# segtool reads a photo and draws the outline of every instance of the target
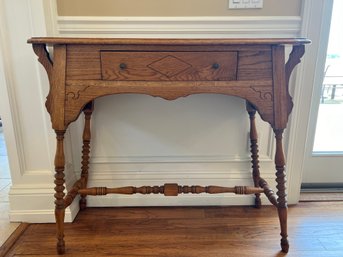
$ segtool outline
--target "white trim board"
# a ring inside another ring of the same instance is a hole
[[[251,161],[250,154],[246,156],[224,155],[192,155],[170,156],[113,156],[99,157],[95,156],[91,158],[91,164],[116,163],[242,163]],[[268,150],[268,154],[259,154],[259,162],[268,162],[273,161],[272,150]]]
[[[304,170],[304,163],[307,157],[308,153],[306,149],[307,140],[311,126],[310,122],[311,104],[315,83],[315,79],[319,76],[315,72],[315,68],[317,64],[317,58],[321,49],[326,45],[321,42],[321,34],[324,32],[329,33],[323,27],[326,18],[323,11],[327,7],[332,4],[332,0],[328,1],[321,1],[303,0],[302,20],[303,18],[301,33],[301,37],[306,37],[312,40],[311,45],[307,45],[306,48],[305,55],[302,60],[302,63],[298,69],[297,75],[295,79],[297,87],[294,90],[294,106],[290,121],[289,145],[287,154],[288,156],[287,160],[288,168],[293,172],[288,176],[289,182],[289,194],[288,201],[296,203],[299,201],[302,178]],[[322,59],[326,58],[318,58]]]
[[[55,223],[55,213],[54,206],[47,206],[47,209],[34,209],[31,207],[27,209],[21,209],[17,208],[14,210],[10,210],[9,214],[11,222],[18,222],[41,223]],[[72,222],[76,216],[79,211],[79,206],[78,201],[74,201],[65,211],[65,222]],[[53,193],[52,195],[46,194],[48,195],[41,195],[33,201],[40,201],[45,200],[45,202],[52,202],[50,201],[53,197]],[[32,200],[32,196],[26,195],[28,198],[27,200],[31,202]],[[22,201],[23,196],[18,200]],[[17,201],[14,198],[13,201]]]
[[[88,196],[88,205],[93,207],[128,206],[195,206],[207,206],[230,205],[248,205],[253,206],[255,199],[253,195],[232,195],[228,194],[214,195],[193,195],[183,194],[176,197],[167,197],[163,195],[131,195],[127,196],[123,195],[119,196],[103,196],[102,198],[98,198],[90,196]],[[264,196],[261,197],[263,204],[270,205],[268,199]],[[201,201],[198,199],[201,198]]]
[[[227,17],[220,16],[202,17],[127,17],[71,16],[59,16],[57,19],[57,31],[60,36],[71,36],[108,37],[111,35],[117,37],[175,37],[190,38],[209,37],[213,38],[218,37],[240,37],[244,38],[251,37],[295,37],[299,35],[301,24],[301,18],[298,16],[249,16]]]

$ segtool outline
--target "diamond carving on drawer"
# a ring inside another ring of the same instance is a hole
[[[167,56],[148,65],[146,66],[153,70],[159,73],[168,77],[169,78],[174,76],[186,70],[193,66],[188,63],[182,60],[170,55]]]

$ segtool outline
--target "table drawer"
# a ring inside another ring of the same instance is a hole
[[[101,75],[103,80],[147,81],[223,81],[236,80],[237,76],[237,52],[233,51],[221,52],[141,52],[101,51]]]

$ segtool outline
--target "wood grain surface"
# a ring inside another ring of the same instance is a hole
[[[343,240],[341,234],[343,227],[343,219],[342,215],[343,202],[329,203],[311,203],[305,202],[289,208],[289,227],[291,248],[288,254],[281,253],[279,247],[279,227],[276,209],[271,206],[264,206],[260,209],[249,207],[162,207],[140,208],[89,208],[79,214],[73,224],[66,224],[65,228],[68,242],[65,256],[131,256],[186,257],[213,256],[228,257],[232,256],[249,257],[274,257],[278,256],[297,257],[334,257],[343,256]],[[31,224],[17,241],[6,256],[10,257],[17,256],[29,257],[36,256],[58,256],[55,251],[55,224]]]
[[[236,80],[237,68],[237,51],[227,52],[128,52],[106,51],[101,51],[101,63],[102,79],[107,80],[156,81],[201,81],[222,80],[227,81],[232,80]]]
[[[66,44],[104,44],[102,45],[111,44],[116,44],[121,45],[126,44],[147,45],[145,44],[164,45],[202,45],[206,44],[213,45],[225,45],[230,44],[245,45],[268,44],[285,44],[298,45],[308,44],[312,42],[308,39],[304,38],[242,38],[220,39],[171,39],[152,39],[120,38],[87,38],[55,37],[33,37],[26,42],[33,44]]]

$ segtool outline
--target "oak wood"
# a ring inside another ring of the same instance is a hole
[[[295,66],[301,62],[301,59],[305,52],[305,46],[303,45],[294,45],[291,52],[288,60],[285,66],[286,83],[287,87],[289,84],[289,80],[292,72]]]
[[[258,49],[254,50],[252,49],[243,50],[239,51],[239,56],[238,69],[237,80],[272,80],[272,59],[270,46],[268,50],[262,49]]]
[[[238,70],[241,74],[238,74],[240,80],[246,80],[259,78],[260,79],[266,78],[271,79],[271,71],[267,68],[271,66],[271,50],[270,45],[216,45],[215,47],[210,45],[167,45],[134,44],[108,45],[73,45],[67,44],[67,60],[68,64],[66,74],[66,79],[81,80],[101,80],[101,63],[100,52],[107,52],[173,52],[177,51],[182,52],[234,52],[239,51],[240,59]]]
[[[285,164],[285,159],[283,151],[282,141],[283,129],[274,129],[276,141],[275,163],[276,169],[276,180],[277,184],[276,188],[278,189],[277,193],[276,193],[278,197],[277,200],[278,205],[277,206],[279,216],[281,231],[280,236],[281,234],[281,245],[282,251],[287,253],[289,249],[289,243],[287,237],[288,237],[287,230],[287,197],[285,183],[286,183]]]
[[[189,193],[196,194],[204,193],[213,194],[229,193],[242,194],[253,194],[265,192],[263,188],[255,187],[239,186],[231,187],[209,186],[204,187],[202,186],[181,186],[175,183],[170,183],[168,184],[164,184],[164,186],[150,186],[134,187],[130,186],[128,187],[112,188],[102,187],[82,188],[77,191],[82,195],[96,195],[119,194],[138,194],[136,193],[145,194],[163,194],[166,196],[176,196],[179,194],[185,194]]]
[[[287,126],[288,116],[290,112],[289,106],[292,105],[288,102],[291,100],[286,83],[285,70],[284,46],[282,45],[272,46],[273,71],[273,79],[274,89],[273,94],[274,112],[278,114],[273,117],[275,118],[274,123],[272,126],[275,129],[283,129]]]
[[[45,69],[47,73],[50,82],[51,80],[52,82],[52,76],[53,70],[52,72],[53,67],[53,63],[50,57],[49,53],[46,48],[46,45],[44,44],[34,44],[33,46],[33,50],[38,57],[39,57],[38,60],[42,65]]]
[[[165,81],[161,82],[157,81],[115,81],[93,80],[66,80],[66,87],[65,118],[65,123],[68,124],[77,119],[81,110],[85,104],[94,99],[102,96],[114,94],[135,93],[144,94],[161,97],[167,100],[172,100],[194,94],[206,93],[231,95],[241,97],[254,104],[258,110],[261,118],[271,124],[274,124],[273,102],[272,97],[273,92],[271,80],[227,81]]]
[[[122,193],[126,194],[141,193],[163,193],[168,196],[175,196],[181,193],[220,193],[233,192],[241,194],[256,193],[256,205],[260,206],[259,193],[264,192],[271,203],[277,206],[281,230],[281,247],[284,252],[288,252],[287,227],[287,202],[285,190],[285,164],[282,143],[282,134],[286,126],[293,104],[288,89],[288,83],[292,71],[304,53],[304,45],[311,42],[302,38],[294,39],[116,39],[54,38],[32,38],[27,41],[32,44],[39,61],[45,68],[49,77],[50,89],[46,102],[46,106],[51,118],[52,126],[57,136],[57,146],[55,160],[55,199],[55,213],[57,228],[57,250],[60,255],[65,252],[64,237],[64,223],[65,207],[71,204],[77,194],[81,194],[80,206],[83,210],[86,206],[85,198],[87,194],[102,195],[109,193]],[[250,132],[253,176],[255,187],[236,187],[232,188],[213,186],[180,186],[176,184],[166,184],[162,186],[154,186],[111,188],[100,187],[94,188],[86,188],[87,184],[90,149],[90,119],[93,107],[92,100],[109,94],[138,93],[161,97],[168,100],[172,100],[193,94],[206,93],[224,94],[240,97],[248,101],[247,108],[250,120]],[[75,182],[73,188],[64,196],[64,151],[63,147],[64,134],[70,123],[76,120],[83,110],[85,117],[85,126],[83,136],[83,150],[81,179]],[[256,111],[260,114],[261,118],[270,124],[276,135],[276,153],[275,158],[277,189],[277,201],[275,194],[268,184],[259,176],[257,138],[257,133],[254,119]],[[292,45],[293,49],[285,66],[284,48],[286,44]],[[46,45],[53,45],[53,62],[47,51]]]
[[[87,188],[88,178],[89,167],[90,151],[91,129],[90,124],[91,117],[93,110],[94,104],[95,103],[91,102],[87,104],[83,110],[85,119],[83,134],[82,158],[81,167],[81,187],[79,188]],[[80,202],[80,209],[83,210],[86,208],[86,196],[81,194]]]
[[[82,184],[86,183],[82,181],[84,180],[84,178],[80,178],[74,183],[72,187],[68,192],[64,199],[64,204],[65,208],[69,206],[71,204],[78,194],[79,189],[83,188],[82,187]]]
[[[273,205],[277,207],[278,206],[277,197],[277,196],[274,191],[262,177],[261,179],[260,177],[259,182],[260,187],[264,189],[264,192],[268,199]]]
[[[129,52],[107,51],[100,51],[101,61],[101,65],[102,79],[106,80],[137,81],[166,81],[164,80],[180,81],[227,80],[225,81],[236,80],[237,66],[237,51],[227,52],[149,52]]]
[[[56,136],[57,142],[56,147],[56,151],[54,163],[55,167],[55,178],[54,182],[56,186],[55,187],[55,215],[57,231],[56,238],[57,236],[57,243],[56,247],[59,254],[63,254],[65,252],[64,231],[65,204],[64,195],[65,197],[64,188],[65,190],[64,182],[65,184],[64,176],[65,178],[64,169],[65,164],[64,147],[64,138],[65,130],[60,131],[56,130]]]
[[[280,253],[278,245],[278,224],[277,213],[273,206],[265,206],[260,209],[242,206],[236,207],[179,207],[111,208],[88,208],[79,214],[73,223],[65,224],[65,228],[68,240],[65,256],[131,256],[155,256],[171,257],[179,256],[188,257],[209,256],[274,257],[278,256],[297,257],[334,257],[343,256],[343,242],[342,238],[343,222],[342,212],[343,201],[334,203],[317,202],[308,202],[289,207],[289,230],[292,247],[287,255]],[[31,256],[58,256],[55,252],[53,236],[55,232],[54,224],[30,224],[28,228],[9,251],[6,257],[20,256],[24,257]]]
[[[251,156],[252,170],[254,185],[256,187],[260,186],[259,182],[260,182],[259,160],[258,159],[259,155],[258,154],[258,146],[257,142],[258,138],[256,126],[255,119],[256,110],[251,103],[247,102],[246,103],[246,108],[249,115],[250,125],[250,134],[249,132],[250,140],[250,148]],[[256,196],[255,201],[255,207],[260,209],[261,205],[260,193],[256,193],[255,196]],[[263,185],[262,188],[264,188]]]
[[[242,38],[220,39],[152,39],[120,38],[91,38],[49,37],[33,37],[26,42],[33,44],[47,44],[51,45],[58,44],[81,44],[117,45],[115,44],[122,45],[132,44],[137,45],[204,45],[225,45],[229,44],[240,45],[251,45],[268,44],[266,45],[275,44],[275,45],[282,44],[299,45],[308,44],[312,42],[308,39],[304,38]]]
[[[219,80],[229,80],[236,79],[235,75],[238,71],[237,80],[255,80],[272,79],[272,71],[271,48],[264,45],[244,46],[234,46],[230,45],[217,47],[213,52],[213,47],[204,45],[202,46],[159,46],[143,45],[138,47],[135,45],[106,46],[100,45],[67,45],[67,60],[68,64],[66,74],[68,80],[98,80],[105,79],[128,80],[143,80],[148,81],[149,76],[154,80],[171,80],[172,78],[156,72],[153,66],[146,67],[152,63],[154,59],[160,60],[166,70],[178,68],[179,65],[175,65],[171,62],[173,58],[164,58],[171,56],[179,57],[181,62],[184,59],[191,67],[178,75],[181,77],[175,77],[174,80],[191,80],[192,76],[195,80],[208,80],[212,77],[217,81],[220,75],[225,71],[229,74]],[[221,68],[214,70],[211,68],[214,63],[221,63]],[[118,66],[126,63],[127,69],[121,69],[117,70]],[[104,60],[107,67],[105,75],[102,70]],[[239,51],[239,56],[235,59],[230,56]],[[238,62],[238,66],[234,62]]]
[[[300,63],[301,61],[301,59],[305,52],[305,46],[303,45],[293,45],[292,50],[290,54],[287,62],[285,66],[286,86],[287,93],[289,90],[289,82],[292,72],[296,65]],[[292,112],[293,104],[292,98],[289,94],[288,97],[288,113]]]
[[[66,63],[66,45],[56,45],[54,48],[54,62],[52,68],[52,72],[51,76],[52,80],[50,83],[51,87],[50,88],[49,94],[47,98],[46,106],[49,106],[50,113],[52,125],[53,130],[66,130],[65,121],[65,92],[66,90],[65,85]]]

